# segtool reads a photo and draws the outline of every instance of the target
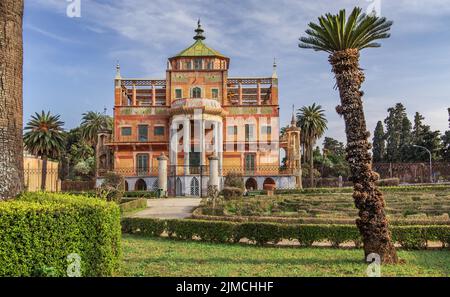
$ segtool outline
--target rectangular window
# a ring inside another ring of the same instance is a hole
[[[253,125],[247,124],[245,126],[245,139],[246,141],[250,141],[253,140],[254,134],[253,136],[254,127]]]
[[[189,62],[185,62],[185,67],[183,67],[187,70],[191,70],[192,68],[192,66],[191,61],[187,61]]]
[[[217,99],[219,95],[219,90],[214,88],[214,89],[211,90],[212,97],[213,99]]]
[[[229,126],[228,129],[228,135],[237,135],[237,126]]]
[[[132,132],[132,128],[130,127],[122,127],[121,130],[121,135],[124,136],[131,136]]]
[[[149,158],[148,154],[137,154],[136,158],[137,166],[137,173],[140,175],[145,175],[148,173],[149,165]]]
[[[246,174],[252,174],[255,170],[256,165],[255,158],[255,154],[246,154],[245,157],[245,165],[244,163]]]
[[[154,127],[154,135],[157,136],[163,136],[165,133],[165,127],[163,126],[158,126]]]
[[[271,126],[262,126],[261,130],[262,134],[266,134],[269,135],[271,134]]]
[[[182,97],[182,89],[176,89],[175,92],[175,98],[177,99],[181,99]]]
[[[146,125],[138,125],[138,141],[148,141],[148,126]]]
[[[214,66],[213,61],[208,61],[207,64],[207,68],[208,70],[212,70],[213,68],[213,64]]]
[[[202,60],[200,59],[195,59],[194,62],[194,69],[197,70],[201,70],[202,68]]]

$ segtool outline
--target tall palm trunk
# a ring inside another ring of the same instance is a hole
[[[48,171],[47,169],[48,167],[48,159],[47,155],[43,155],[42,158],[42,165],[41,182],[41,190],[44,191],[46,190],[46,183]]]
[[[22,132],[22,79],[23,53],[22,32],[23,0],[1,0],[0,3],[0,153],[0,200],[14,197],[23,190],[23,155]]]
[[[384,209],[385,204],[383,196],[376,186],[375,183],[379,175],[372,171],[371,156],[368,150],[371,146],[368,141],[369,132],[367,130],[361,97],[363,93],[359,90],[364,80],[364,75],[359,66],[359,51],[353,48],[333,53],[329,57],[340,93],[341,105],[336,108],[337,113],[343,116],[345,121],[347,141],[347,161],[349,162],[354,189],[353,197],[355,205],[359,210],[359,217],[356,222],[363,239],[365,256],[375,252],[380,255],[382,263],[397,263],[398,259],[395,248],[392,242]]]
[[[314,144],[311,140],[311,143],[309,149],[309,162],[310,180],[310,187],[313,188],[314,186],[314,175],[313,154],[313,148]]]

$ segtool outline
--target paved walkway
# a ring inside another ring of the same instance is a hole
[[[180,218],[185,218],[190,216],[194,208],[198,206],[201,200],[200,198],[168,198],[164,199],[147,199],[147,208],[134,214],[130,217],[151,218],[173,219]]]

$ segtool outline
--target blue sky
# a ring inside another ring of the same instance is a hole
[[[298,108],[316,102],[322,105],[329,121],[327,135],[345,141],[344,122],[336,113],[334,108],[339,102],[339,93],[333,89],[335,83],[326,54],[297,48],[298,39],[303,33],[308,22],[316,20],[318,15],[356,6],[366,9],[370,4],[369,0],[307,1],[285,0],[229,0],[225,1],[197,0],[186,1],[164,0],[81,0],[81,18],[69,18],[66,14],[67,1],[63,0],[30,0],[25,2],[24,33],[24,121],[35,111],[46,110],[60,114],[68,129],[78,125],[83,112],[90,110],[102,111],[106,107],[108,113],[112,113],[115,64],[119,59],[123,77],[164,78],[167,58],[191,44],[197,19],[201,18],[208,45],[231,58],[230,76],[271,75],[273,58],[277,57],[280,93],[280,125],[289,123],[292,103]],[[382,41],[382,48],[363,50],[360,65],[365,71],[367,80],[363,83],[365,111],[369,129],[372,133],[376,122],[385,118],[387,108],[398,102],[403,102],[411,119],[415,111],[421,112],[432,129],[444,131],[449,127],[447,109],[450,105],[450,40],[448,32],[450,25],[450,0],[380,0],[381,14],[394,21],[391,38]]]

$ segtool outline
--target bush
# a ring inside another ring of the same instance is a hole
[[[119,174],[113,172],[109,172],[103,177],[103,181],[101,185],[97,190],[97,195],[102,198],[106,199],[108,201],[113,201],[119,203],[123,195],[125,188],[125,179]]]
[[[392,229],[392,236],[394,241],[400,243],[403,248],[408,249],[421,249],[426,248],[427,244],[427,228],[420,226],[398,226]]]
[[[241,188],[235,187],[224,187],[224,190],[223,188],[222,193],[224,197],[226,200],[237,199],[242,198],[243,194],[243,190]]]
[[[268,243],[277,243],[284,239],[297,239],[301,246],[311,246],[314,242],[329,241],[333,247],[337,247],[341,244],[347,242],[354,242],[357,248],[361,245],[362,240],[355,225],[311,224],[288,224],[253,222],[236,222],[193,220],[161,220],[145,218],[140,219],[134,218],[123,218],[122,223],[122,230],[127,233],[136,233],[146,235],[157,236],[166,231],[169,237],[185,240],[198,239],[211,242],[237,242],[245,238],[260,245]],[[400,243],[404,249],[421,249],[426,248],[426,240],[442,241],[443,246],[449,247],[450,241],[450,226],[421,226],[391,226],[393,241]]]
[[[398,178],[389,178],[387,179],[381,179],[376,182],[377,185],[380,186],[399,186],[400,182],[400,179]]]
[[[140,199],[134,199],[120,204],[119,206],[122,213],[131,211],[147,207],[147,199],[143,198],[138,198]]]
[[[270,242],[273,243],[277,243],[283,239],[283,235],[282,228],[283,230],[283,225],[271,223],[244,223],[237,225],[234,236],[234,239],[237,243],[241,238],[246,238],[251,241],[255,242],[260,245],[262,245]]]
[[[138,198],[157,198],[157,196],[156,191],[126,191],[123,193],[123,197]]]
[[[243,176],[241,173],[229,172],[226,176],[224,182],[224,186],[227,187],[238,188],[244,190],[244,181]]]
[[[164,220],[149,218],[123,218],[121,222],[122,224],[122,231],[125,233],[138,233],[143,235],[156,237],[161,235],[165,229],[165,222]]]
[[[118,205],[100,200],[65,194],[37,193],[26,193],[16,200],[0,203],[0,276],[30,276],[34,275],[47,276],[65,276],[68,268],[68,254],[77,253],[81,258],[81,276],[110,276],[120,266],[121,254],[120,211]]]

